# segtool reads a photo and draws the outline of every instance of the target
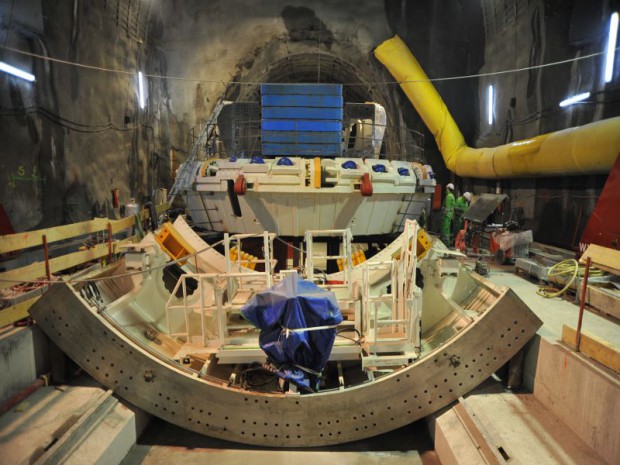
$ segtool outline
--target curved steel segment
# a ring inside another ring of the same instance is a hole
[[[152,414],[181,427],[216,438],[250,444],[280,447],[303,447],[328,445],[363,439],[395,429],[435,412],[463,395],[488,377],[514,355],[535,333],[541,322],[511,290],[491,288],[496,300],[468,325],[442,345],[432,350],[419,361],[374,381],[339,390],[307,395],[266,394],[230,388],[223,382],[200,378],[170,361],[159,358],[140,347],[102,316],[68,284],[56,285],[31,309],[31,313],[46,334],[69,356],[95,379],[121,397]]]

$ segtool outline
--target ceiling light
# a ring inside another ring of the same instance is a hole
[[[488,95],[487,110],[488,124],[491,125],[493,124],[493,118],[494,96],[494,90],[493,85],[489,85],[488,88]]]
[[[144,109],[145,107],[144,85],[143,80],[143,75],[141,71],[139,71],[138,76],[139,96],[139,104],[141,109]]]
[[[565,107],[584,100],[590,97],[590,92],[584,92],[586,93],[579,94],[568,98],[560,102],[559,106],[561,107]]]
[[[605,71],[604,78],[606,83],[611,82],[613,74],[614,63],[616,43],[617,39],[618,27],[618,12],[614,12],[610,17],[610,21],[609,32],[605,57]]]
[[[7,63],[0,61],[0,70],[12,75],[31,82],[35,81],[35,76],[32,74],[7,64]]]

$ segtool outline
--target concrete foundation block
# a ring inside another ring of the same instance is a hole
[[[34,382],[38,375],[48,368],[45,348],[47,344],[45,337],[37,326],[16,328],[10,327],[0,331],[0,402],[8,399]]]
[[[534,386],[534,395],[539,401],[562,421],[582,440],[610,464],[620,464],[620,402],[620,376],[582,355],[562,345],[543,338],[541,340],[537,363],[537,374]]]

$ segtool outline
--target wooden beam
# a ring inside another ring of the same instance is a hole
[[[593,359],[617,373],[620,373],[620,352],[619,348],[589,333],[582,331],[581,336],[580,351],[585,355]],[[576,350],[576,330],[566,325],[563,325],[562,334],[562,342]]]
[[[96,218],[92,220],[68,225],[57,226],[39,230],[1,236],[0,245],[0,254],[6,253],[28,248],[42,246],[42,236],[46,235],[48,243],[51,243],[79,236],[87,235],[106,230],[109,222],[114,234],[132,227],[135,223],[135,216],[131,216],[120,220],[112,220],[105,218]],[[169,208],[168,204],[164,203],[156,207],[157,213],[161,213]],[[149,210],[142,210],[142,218],[146,219],[150,218]]]
[[[13,323],[29,316],[28,311],[31,306],[38,300],[42,297],[40,295],[24,301],[9,307],[0,310],[0,328]]]
[[[51,273],[56,273],[76,266],[87,262],[99,259],[108,255],[108,242],[97,245],[89,249],[73,253],[50,259],[49,262]],[[20,268],[0,273],[0,289],[10,288],[19,282],[32,282],[46,275],[45,262],[37,262],[30,265]],[[113,242],[113,248],[114,254],[118,252],[120,246],[128,242],[129,238],[124,240]]]
[[[458,402],[452,408],[452,409],[470,437],[474,445],[477,449],[485,463],[491,465],[507,465],[507,461],[498,450],[505,449],[499,444],[499,440],[492,436],[479,419],[467,404],[464,398],[460,397]]]
[[[613,249],[596,245],[597,244],[590,244],[580,259],[580,263],[585,263],[587,257],[590,257],[593,265],[597,268],[620,276],[620,250]]]
[[[617,292],[612,291],[592,285],[588,285],[587,297],[586,299],[587,303],[601,312],[620,320],[620,297]]]
[[[93,219],[93,220],[39,230],[13,234],[2,236],[0,243],[0,253],[6,253],[32,247],[40,247],[42,244],[42,236],[46,236],[49,243],[66,239],[77,236],[91,234],[105,229],[107,223],[107,219],[98,218]]]

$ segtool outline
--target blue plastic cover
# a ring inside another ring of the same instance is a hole
[[[279,376],[303,388],[311,388],[317,391],[320,374],[326,365],[336,336],[336,326],[343,320],[335,295],[330,291],[324,290],[313,283],[302,279],[296,274],[291,274],[271,288],[256,294],[241,310],[241,315],[260,329],[259,344],[267,356],[269,362],[276,366]],[[330,327],[313,330],[312,328],[324,326]]]
[[[410,173],[409,169],[403,167],[399,167],[398,170],[398,174],[402,176],[409,176],[410,174]]]
[[[380,164],[376,164],[372,166],[373,171],[379,173],[386,173],[387,171],[386,167],[384,165]]]

